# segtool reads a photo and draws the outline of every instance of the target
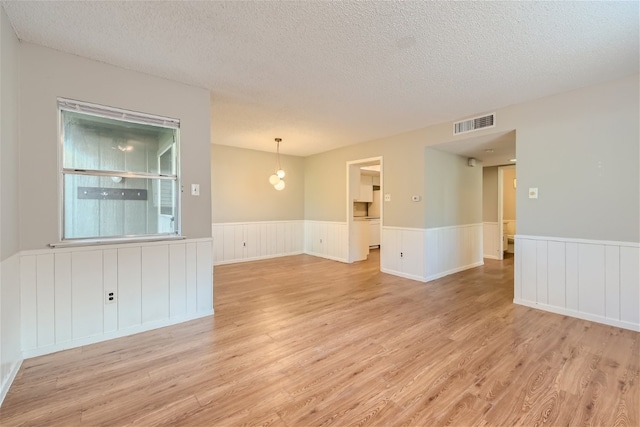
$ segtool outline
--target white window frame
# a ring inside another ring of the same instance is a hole
[[[58,98],[58,162],[59,180],[58,184],[59,226],[59,242],[50,244],[51,247],[96,244],[104,244],[135,241],[135,242],[160,240],[183,239],[181,231],[181,192],[182,194],[180,159],[180,120],[154,115],[63,98]],[[162,233],[91,237],[70,238],[65,236],[65,178],[66,174],[100,176],[117,176],[125,178],[135,178],[165,180],[175,181],[174,197],[175,203],[174,219],[175,223],[175,232]],[[175,141],[172,147],[175,152],[173,159],[175,163],[175,175],[160,174],[160,169],[157,174],[151,173],[64,168],[64,134],[63,111],[67,111],[128,122],[172,129],[175,131]]]

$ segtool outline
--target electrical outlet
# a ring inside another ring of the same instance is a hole
[[[391,194],[389,193],[385,194],[384,195],[384,201],[386,202],[390,202],[391,200]]]
[[[106,292],[105,290],[105,304],[111,304],[116,302],[116,292],[111,290],[107,290]]]

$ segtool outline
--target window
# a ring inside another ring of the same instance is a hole
[[[64,99],[59,99],[61,151],[62,199],[62,240],[121,238],[159,236],[176,236],[180,234],[179,126],[178,120],[143,114]]]

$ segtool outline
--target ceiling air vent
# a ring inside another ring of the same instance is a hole
[[[494,127],[495,125],[495,113],[493,113],[488,115],[469,119],[457,122],[454,123],[454,135],[460,134],[468,132],[475,131],[480,129]]]

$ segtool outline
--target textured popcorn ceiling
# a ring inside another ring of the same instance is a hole
[[[212,142],[274,152],[274,137],[282,137],[281,151],[286,154],[306,155],[452,120],[465,118],[506,106],[639,72],[639,2],[345,2],[119,2],[1,1],[19,39],[131,69],[207,88],[212,94]]]

